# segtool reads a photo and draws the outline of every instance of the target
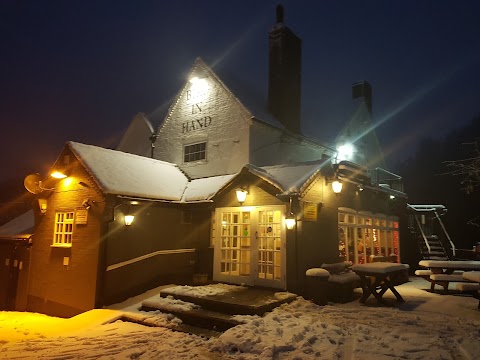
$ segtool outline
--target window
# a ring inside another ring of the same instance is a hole
[[[353,212],[353,210],[345,208],[340,208],[338,216],[339,222],[339,256],[341,260],[347,260],[359,264],[372,261],[390,261],[399,262],[399,241],[398,220],[394,217],[387,217],[381,214],[377,214],[373,215],[367,212]]]
[[[201,142],[203,143],[198,143],[184,146],[184,162],[191,162],[195,161],[204,160],[206,159],[206,142]]]
[[[72,240],[73,228],[74,216],[74,212],[56,212],[55,219],[55,224],[53,244],[55,246],[64,246],[66,247],[71,246]]]

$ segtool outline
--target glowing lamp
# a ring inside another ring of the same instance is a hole
[[[128,226],[129,226],[133,223],[135,216],[131,214],[128,214],[124,216],[125,225]]]
[[[63,179],[67,177],[67,175],[59,171],[55,171],[51,173],[50,176],[56,179]]]
[[[291,213],[285,218],[285,222],[287,229],[291,230],[295,227],[296,221],[295,217],[293,213]]]
[[[248,191],[243,189],[237,189],[236,192],[237,199],[240,204],[244,204],[242,203],[245,202]]]
[[[334,180],[331,185],[332,185],[332,189],[335,194],[339,194],[342,191],[343,185],[339,180]]]
[[[355,152],[355,149],[353,145],[349,143],[347,143],[337,147],[337,160],[339,161],[348,160],[352,160]]]

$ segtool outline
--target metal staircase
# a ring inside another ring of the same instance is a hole
[[[412,205],[408,204],[407,206],[410,211],[410,217],[409,226],[411,234],[416,238],[419,248],[421,254],[424,259],[435,260],[452,260],[455,256],[456,249],[440,217],[446,212],[446,208],[442,205]]]

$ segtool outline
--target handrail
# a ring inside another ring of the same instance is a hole
[[[430,254],[430,246],[427,239],[425,234],[423,230],[419,220],[417,216],[418,215],[414,215],[416,221],[419,229],[420,229],[421,234],[423,238],[429,254]]]
[[[434,211],[435,215],[439,222],[451,246],[452,250],[453,256],[456,256],[456,250],[455,246],[450,237],[444,225],[436,211]]]

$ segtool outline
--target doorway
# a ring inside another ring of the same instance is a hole
[[[240,207],[220,208],[216,209],[215,220],[218,225],[216,228],[214,246],[214,267],[213,280],[255,286],[261,286],[285,289],[285,207],[281,206],[266,206],[264,207]]]

